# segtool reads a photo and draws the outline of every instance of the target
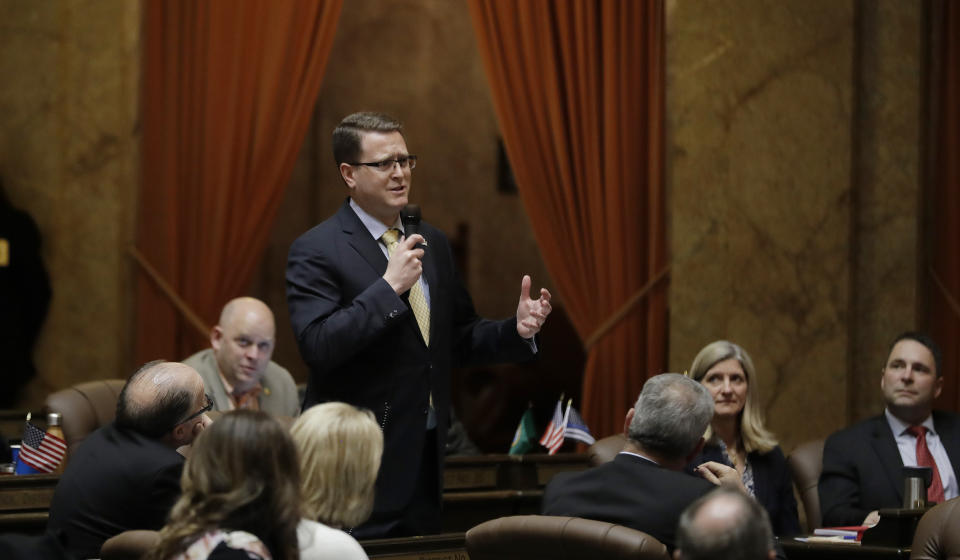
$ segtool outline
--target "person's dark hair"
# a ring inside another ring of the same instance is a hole
[[[359,112],[346,116],[333,131],[333,154],[337,164],[346,163],[356,163],[361,153],[362,132],[379,132],[383,133],[396,132],[402,132],[402,124],[397,120],[383,113],[367,112]]]
[[[165,376],[165,371],[170,362],[156,360],[143,365],[130,377],[122,389],[118,398],[115,422],[118,427],[131,430],[152,438],[160,438],[172,430],[178,422],[190,415],[190,408],[195,396],[185,387],[175,382],[173,376]],[[147,390],[152,398],[142,398]],[[152,381],[147,376],[153,377]]]
[[[942,363],[942,353],[939,347],[930,336],[924,333],[916,331],[905,331],[896,337],[889,346],[887,356],[889,356],[896,344],[903,340],[912,340],[921,344],[927,348],[931,353],[935,362],[936,376],[940,377],[943,375],[941,367]],[[885,370],[886,364],[883,365]]]
[[[160,533],[160,544],[146,557],[152,560],[168,559],[184,551],[200,537],[211,530],[242,531],[255,535],[265,545],[275,560],[291,560],[299,557],[296,529],[301,517],[300,481],[298,455],[287,429],[265,412],[241,409],[229,412],[221,416],[198,436],[181,478],[182,495],[171,510],[168,523]]]
[[[721,558],[728,560],[761,560],[769,557],[769,553],[774,547],[772,530],[767,511],[752,498],[735,489],[719,487],[692,503],[681,515],[677,530],[677,549],[682,560],[710,560]],[[724,508],[710,519],[698,519],[698,515],[706,507],[715,507],[720,500],[728,502]]]
[[[685,376],[673,373],[656,375],[646,381],[634,407],[634,416],[628,428],[628,438],[647,450],[660,453],[670,458],[682,459],[693,451],[702,437],[714,414],[714,403],[709,391],[699,383]]]

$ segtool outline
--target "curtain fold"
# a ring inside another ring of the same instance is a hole
[[[141,109],[143,131],[137,249],[171,288],[206,322],[215,323],[222,305],[230,298],[243,295],[264,252],[276,214],[311,118],[333,40],[343,0],[246,0],[242,2],[197,2],[193,0],[149,0],[145,3],[143,87]],[[138,268],[135,358],[139,364],[154,358],[181,359],[205,340],[182,316],[152,278]]]
[[[931,225],[928,230],[930,251],[926,287],[927,328],[943,350],[944,390],[937,402],[938,408],[960,410],[960,302],[960,254],[957,250],[960,245],[960,3],[950,0],[935,0],[930,4],[931,42],[929,144],[930,152],[927,188],[927,217]]]
[[[606,319],[616,313],[667,265],[663,170],[664,72],[663,1],[625,2],[617,0],[520,0],[513,2],[470,0],[470,9],[498,120],[520,195],[543,256],[581,340],[587,340]],[[662,372],[666,362],[666,281],[661,281],[589,349],[583,384],[583,417],[598,437],[621,431],[625,411],[632,405],[646,378]]]

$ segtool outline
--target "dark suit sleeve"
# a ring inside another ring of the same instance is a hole
[[[385,329],[408,314],[410,310],[382,277],[375,278],[360,294],[344,294],[341,287],[344,283],[338,277],[351,273],[341,266],[332,255],[334,242],[317,235],[302,237],[294,242],[289,253],[287,269],[287,284],[288,304],[293,328],[301,350],[301,354],[313,371],[334,371],[362,351],[370,348],[372,343]]]
[[[860,525],[871,511],[861,507],[860,484],[859,476],[851,448],[844,433],[840,432],[832,435],[825,442],[823,457],[823,467],[819,481],[818,490],[824,526],[841,526]]]
[[[183,462],[167,465],[155,472],[152,484],[150,488],[150,497],[144,497],[142,505],[144,527],[154,528],[158,530],[166,524],[169,513],[181,494],[180,480],[183,468]]]
[[[452,275],[451,284],[455,290],[453,319],[455,336],[454,345],[455,366],[480,365],[493,363],[516,362],[530,359],[534,354],[530,341],[522,338],[518,333],[516,316],[501,320],[490,320],[482,318],[476,313],[472,299],[458,274],[453,267],[453,258],[447,243],[447,259]]]

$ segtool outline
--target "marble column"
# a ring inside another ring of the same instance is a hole
[[[903,329],[915,328],[918,315],[917,281],[922,250],[919,215],[922,105],[923,2],[891,0],[769,2],[760,0],[678,1],[668,3],[668,159],[672,250],[670,368],[683,371],[703,344],[722,337],[743,345],[755,360],[767,420],[788,451],[799,442],[824,435],[882,409],[877,381],[890,338]]]
[[[0,169],[13,202],[35,218],[43,236],[43,255],[52,279],[53,300],[35,356],[39,373],[22,405],[37,409],[49,391],[90,379],[125,376],[131,372],[129,362],[132,265],[125,251],[132,241],[139,168],[138,102],[140,62],[140,2],[124,0],[72,0],[52,1],[0,0]]]
[[[702,346],[715,339],[729,339],[743,346],[754,358],[767,423],[789,448],[795,443],[832,431],[846,422],[851,262],[851,183],[855,9],[852,1],[767,2],[759,0],[677,1],[669,3],[667,27],[668,79],[668,157],[671,229],[670,369],[684,371]]]

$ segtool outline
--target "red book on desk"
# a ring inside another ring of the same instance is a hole
[[[857,541],[861,541],[863,534],[863,532],[870,528],[870,526],[841,526],[837,527],[830,527],[818,528],[814,530],[814,535],[821,536],[835,536],[852,537]]]

